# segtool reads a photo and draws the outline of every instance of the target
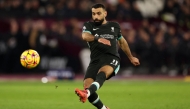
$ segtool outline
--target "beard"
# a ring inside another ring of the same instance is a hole
[[[94,20],[93,20],[95,25],[98,26],[102,25],[102,24],[104,20],[105,19],[101,19],[101,20],[96,19]]]

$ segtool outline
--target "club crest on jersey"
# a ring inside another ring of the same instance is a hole
[[[114,27],[111,27],[111,32],[114,32]]]
[[[100,37],[98,36],[100,35],[96,34],[93,36]]]
[[[86,30],[86,28],[87,27],[83,26],[83,30]]]

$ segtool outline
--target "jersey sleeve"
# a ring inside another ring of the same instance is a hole
[[[117,28],[119,29],[118,33],[117,40],[120,40],[123,36],[121,32],[120,26],[117,22]]]
[[[82,32],[86,32],[92,34],[92,27],[90,23],[89,22],[85,22],[83,26],[83,28]]]

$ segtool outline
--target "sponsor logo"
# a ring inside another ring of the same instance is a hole
[[[100,29],[98,28],[93,28],[93,31]]]
[[[100,36],[101,38],[110,39],[114,39],[114,35],[106,34],[101,34]]]

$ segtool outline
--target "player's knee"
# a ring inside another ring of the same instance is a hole
[[[99,70],[99,73],[103,72],[104,73],[105,73],[107,79],[113,72],[113,68],[110,66],[107,65],[103,67]]]
[[[109,73],[104,71],[100,71],[98,74],[102,75],[102,78],[106,77],[107,78],[113,73]]]

